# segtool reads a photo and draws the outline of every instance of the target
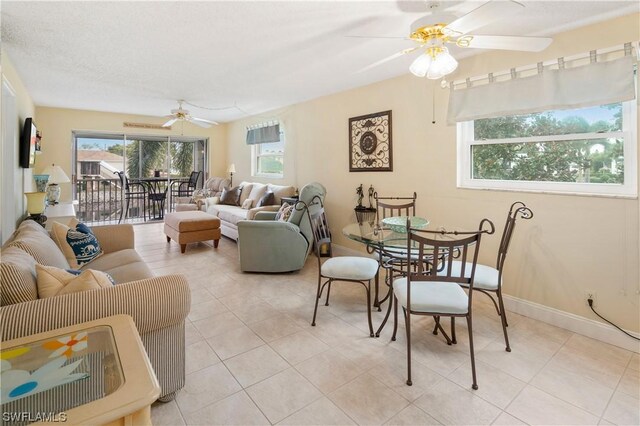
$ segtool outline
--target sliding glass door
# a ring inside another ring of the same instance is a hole
[[[141,180],[146,181],[155,180],[156,189],[167,192],[167,197],[171,196],[170,187],[179,185],[179,181],[187,180],[193,171],[201,172],[197,187],[202,186],[207,174],[208,139],[184,137],[111,134],[79,132],[74,134],[74,144],[73,161],[75,165],[73,172],[74,196],[78,203],[78,216],[80,220],[88,222],[110,222],[117,221],[122,210],[123,188],[116,172],[124,171],[131,181]],[[143,214],[148,205],[141,205],[147,201],[143,200],[128,208],[128,216],[134,220],[143,221]],[[165,207],[171,206],[170,201]]]

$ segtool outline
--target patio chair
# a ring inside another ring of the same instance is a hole
[[[124,217],[125,222],[129,214],[129,208],[132,200],[137,201],[138,209],[142,203],[143,218],[146,222],[146,205],[148,193],[147,187],[143,183],[137,182],[131,182],[124,171],[115,172],[118,176],[120,180],[122,191],[121,199],[123,208],[122,208],[118,223],[121,223]]]
[[[200,175],[203,173],[200,171],[192,171],[188,180],[176,180],[172,181],[170,189],[171,209],[174,204],[174,197],[190,197],[195,189],[196,189],[199,181]]]

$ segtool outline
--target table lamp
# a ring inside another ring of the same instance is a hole
[[[28,192],[24,194],[27,198],[27,211],[29,214],[29,218],[43,225],[47,219],[44,215],[45,207],[45,201],[47,194],[46,192]]]
[[[230,175],[230,187],[233,187],[232,183],[233,175],[235,172],[236,174],[235,164],[233,163],[231,164],[230,164],[228,168],[228,172]]]
[[[49,185],[47,189],[47,200],[50,205],[54,204],[58,204],[60,197],[61,192],[59,184],[64,183],[70,182],[70,180],[61,167],[53,164],[45,169],[43,174],[49,174]]]

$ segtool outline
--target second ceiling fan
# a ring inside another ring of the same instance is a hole
[[[217,122],[191,116],[188,110],[183,109],[182,104],[187,102],[183,100],[179,100],[179,109],[171,109],[171,114],[165,117],[170,119],[161,126],[164,127],[169,127],[178,121],[186,121],[194,124],[201,127],[205,128],[209,128],[213,125],[219,125]]]
[[[430,79],[439,79],[452,72],[457,68],[458,63],[448,50],[446,44],[454,44],[462,48],[472,48],[526,51],[536,52],[544,50],[552,42],[552,38],[513,36],[481,35],[471,35],[473,31],[516,13],[524,8],[523,4],[511,0],[507,1],[492,0],[450,23],[433,23],[433,17],[426,16],[417,20],[411,25],[409,38],[399,37],[415,42],[417,46],[405,49],[390,56],[369,65],[358,72],[363,72],[410,53],[423,49],[423,53],[414,60],[410,67],[411,73],[419,77],[426,77]]]

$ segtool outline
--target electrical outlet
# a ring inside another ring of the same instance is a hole
[[[584,293],[584,303],[588,306],[589,306],[588,301],[588,299],[592,299],[593,301],[593,305],[594,309],[596,307],[597,299],[597,294],[595,291],[591,290],[585,290]]]

